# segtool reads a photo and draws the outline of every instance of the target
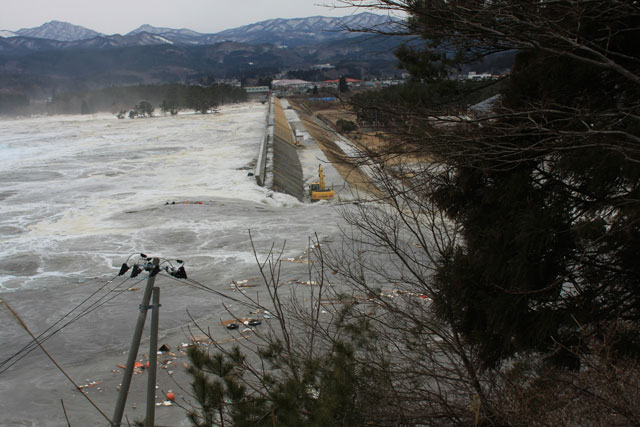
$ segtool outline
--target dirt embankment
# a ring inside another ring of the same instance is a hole
[[[356,189],[370,192],[374,191],[375,187],[370,178],[358,169],[357,160],[348,157],[335,142],[338,132],[331,126],[340,118],[351,120],[356,120],[343,107],[334,103],[311,107],[294,99],[288,99],[289,103],[293,106],[297,113],[305,128],[321,148],[327,157],[332,163],[336,169],[350,186]],[[350,139],[354,144],[359,145],[359,143]]]

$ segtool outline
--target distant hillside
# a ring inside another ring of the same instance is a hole
[[[271,44],[293,46],[313,45],[330,40],[337,40],[356,36],[356,33],[350,33],[345,29],[382,28],[388,29],[396,25],[389,17],[368,13],[359,14],[345,17],[317,17],[286,19],[275,19],[256,23],[212,34],[203,34],[192,30],[155,27],[145,24],[124,35],[107,35],[79,26],[53,20],[37,28],[21,29],[16,32],[0,31],[0,37],[4,38],[5,52],[10,51],[14,54],[24,54],[27,50],[66,49],[89,47],[105,47],[159,44],[182,45],[209,45],[224,41],[231,41],[250,44]],[[38,39],[26,42],[19,38]],[[52,45],[51,41],[68,43],[57,43]]]
[[[317,16],[308,18],[288,19],[274,19],[223,31],[210,37],[229,40],[245,43],[271,43],[280,45],[295,46],[308,45],[335,39],[343,39],[357,36],[357,33],[349,33],[346,29],[364,29],[369,28],[390,29],[396,24],[388,17],[365,12],[347,17],[335,18]]]
[[[320,17],[270,20],[215,34],[202,34],[186,29],[161,28],[144,25],[125,35],[102,35],[80,27],[51,22],[36,29],[20,30],[21,34],[39,34],[44,38],[20,36],[0,38],[0,84],[4,92],[26,94],[31,97],[48,97],[56,91],[90,87],[96,88],[113,85],[171,83],[230,78],[267,78],[286,70],[309,69],[312,65],[329,63],[333,66],[331,79],[343,73],[358,78],[393,75],[398,72],[393,49],[405,40],[401,37],[381,39],[343,31],[345,27],[360,28],[371,26],[389,25],[388,18],[368,13],[342,18],[328,18]],[[87,39],[71,40],[82,34],[94,35]]]

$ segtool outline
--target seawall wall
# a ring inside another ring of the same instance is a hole
[[[290,125],[286,117],[282,106],[277,98],[274,98],[273,113],[274,118],[273,133],[273,184],[274,190],[294,196],[302,202],[304,198],[304,181],[302,167],[298,155],[295,143],[295,137]]]
[[[266,178],[267,150],[273,133],[273,101],[269,99],[265,126],[264,137],[259,150],[256,166],[254,174],[257,184],[261,186],[265,186]]]

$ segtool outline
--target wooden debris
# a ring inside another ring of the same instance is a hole
[[[98,381],[94,381],[87,384],[78,386],[79,389],[82,389],[89,388],[102,383],[102,381],[100,380]]]
[[[236,290],[240,289],[241,288],[246,288],[255,287],[259,286],[258,279],[258,277],[252,277],[254,278],[250,278],[243,280],[239,280],[241,281],[234,280],[231,284],[231,289]]]

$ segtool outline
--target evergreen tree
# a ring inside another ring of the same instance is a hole
[[[155,109],[152,104],[146,101],[142,101],[137,105],[136,105],[135,109],[138,113],[139,116],[147,117],[151,117],[152,116]]]
[[[405,103],[404,108],[378,105],[387,116],[385,123],[394,125],[407,144],[394,146],[394,150],[427,152],[441,167],[416,178],[431,183],[424,195],[434,201],[460,229],[464,240],[453,242],[438,258],[434,300],[440,316],[481,349],[483,361],[490,366],[521,352],[543,352],[555,363],[577,369],[585,352],[586,334],[608,329],[617,321],[631,322],[640,332],[639,264],[632,260],[640,247],[639,159],[640,122],[629,113],[639,109],[640,58],[640,7],[625,1],[517,2],[434,2],[425,0],[394,2],[383,0],[372,3],[410,13],[407,31],[425,38],[422,48],[401,48],[398,55],[415,79],[447,87],[448,76],[466,64],[472,64],[490,54],[518,50],[516,60],[495,112],[470,119],[461,105],[455,106],[445,100],[439,106],[431,102]],[[411,111],[404,119],[397,114],[403,111]]]
[[[189,413],[189,417],[194,426],[201,427],[227,424],[250,427],[257,426],[270,427],[275,424],[283,427],[340,425],[349,426],[363,425],[362,415],[356,397],[356,372],[353,351],[340,343],[324,356],[316,360],[288,359],[284,346],[273,340],[269,345],[260,349],[260,355],[274,372],[265,374],[256,382],[247,383],[250,369],[247,369],[246,358],[237,347],[228,352],[217,352],[210,354],[196,346],[190,347],[188,353],[191,363],[188,372],[192,378],[192,387],[198,406]]]
[[[353,98],[359,122],[380,125],[389,144],[359,145],[375,195],[345,208],[345,219],[351,227],[340,244],[345,250],[317,260],[314,266],[327,266],[332,275],[319,268],[317,284],[285,311],[277,282],[279,264],[271,259],[259,264],[278,322],[256,354],[265,372],[232,355],[223,360],[241,361],[231,369],[211,370],[212,392],[227,398],[197,397],[215,415],[239,425],[452,425],[464,426],[559,425],[636,425],[640,423],[638,381],[640,377],[639,268],[636,258],[640,248],[640,126],[638,121],[640,82],[640,6],[628,1],[489,1],[374,0],[365,4],[354,0],[355,5],[399,11],[412,16],[406,30],[424,39],[424,45],[399,51],[400,58],[416,77],[405,87]],[[500,82],[457,82],[450,79],[459,69],[492,54],[518,51],[511,74]],[[467,107],[475,96],[488,90],[499,93],[492,107],[480,112]],[[225,385],[229,375],[253,389],[231,401],[234,386]],[[221,416],[214,413],[220,401],[230,402]]]

